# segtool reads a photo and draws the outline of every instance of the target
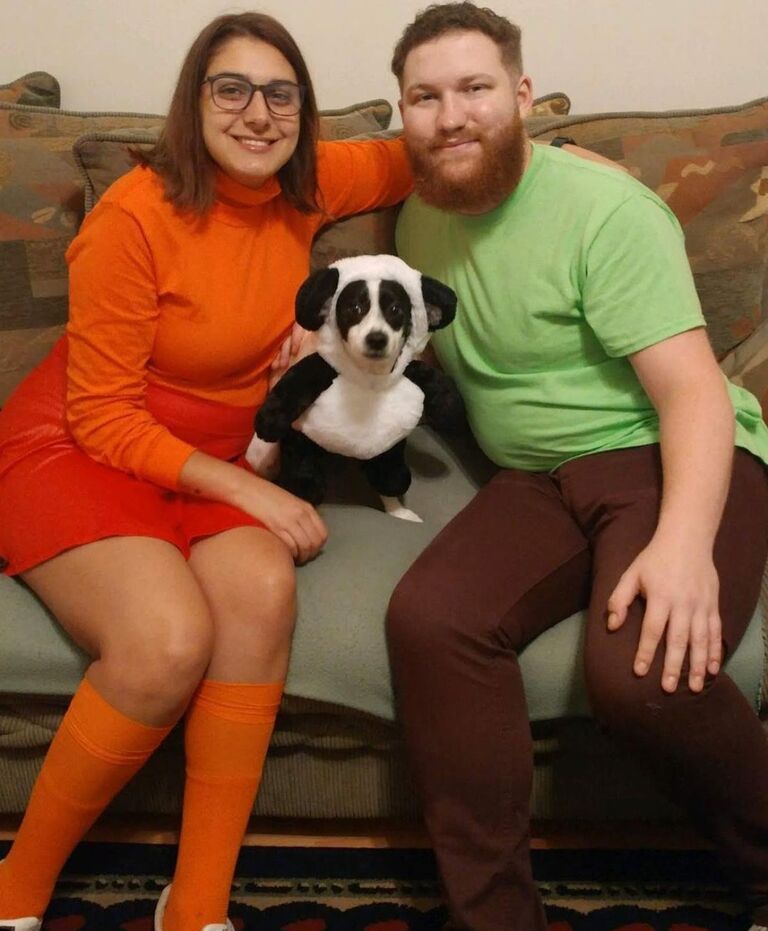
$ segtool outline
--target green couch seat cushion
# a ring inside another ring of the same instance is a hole
[[[288,695],[349,707],[389,721],[395,716],[385,638],[384,619],[389,598],[399,578],[440,529],[466,504],[491,470],[482,455],[462,440],[447,441],[420,427],[409,440],[409,460],[415,477],[406,503],[424,519],[422,525],[399,520],[384,514],[353,463],[343,462],[334,469],[329,500],[321,507],[331,535],[324,551],[316,560],[298,570],[299,615],[286,689]],[[74,692],[88,660],[69,640],[37,599],[18,582],[0,575],[0,692],[11,694],[68,695]],[[578,613],[545,633],[520,654],[531,720],[538,721],[589,715],[580,662],[584,615]],[[727,669],[752,704],[756,706],[762,673],[762,618],[759,610],[738,650],[730,657]]]

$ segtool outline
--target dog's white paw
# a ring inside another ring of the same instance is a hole
[[[382,503],[387,514],[396,518],[420,523],[424,521],[417,514],[403,505],[398,497],[394,497],[380,496]]]
[[[271,480],[275,478],[279,472],[280,458],[280,443],[264,441],[255,434],[245,453],[246,460],[257,475]]]

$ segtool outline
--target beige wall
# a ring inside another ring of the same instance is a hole
[[[487,0],[494,8],[520,23],[524,30],[525,63],[538,95],[561,89],[572,97],[574,111],[680,108],[729,105],[768,94],[768,0]],[[0,84],[33,69],[53,72],[62,84],[63,106],[72,109],[114,109],[164,112],[183,55],[199,29],[217,14],[251,8],[249,4],[233,6],[214,0],[0,0]],[[336,107],[369,97],[384,97],[395,103],[398,95],[388,68],[389,55],[402,27],[428,0],[259,0],[257,7],[282,19],[295,36],[309,61],[322,107]]]

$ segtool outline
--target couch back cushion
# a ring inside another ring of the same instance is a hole
[[[535,99],[531,110],[530,117],[562,117],[570,113],[571,105],[570,99],[564,92],[554,92]]]
[[[56,78],[47,72],[37,71],[26,74],[7,84],[0,85],[0,101],[31,106],[43,106],[55,108],[60,107],[60,87]]]
[[[148,114],[75,112],[0,102],[0,332],[0,404],[23,375],[43,357],[62,330],[67,311],[67,273],[64,254],[84,214],[83,185],[72,154],[73,141],[85,132],[128,126],[147,129],[160,124],[162,117]]]
[[[768,314],[768,97],[736,107],[693,111],[572,115],[531,132],[542,140],[557,135],[570,135],[581,145],[625,165],[632,174],[655,191],[676,214],[684,229],[688,254],[714,350],[720,359],[749,337]]]

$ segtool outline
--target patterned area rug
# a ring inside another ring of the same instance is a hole
[[[432,856],[428,851],[250,847],[241,853],[230,913],[236,931],[439,931],[446,919]],[[546,904],[550,931],[746,931],[750,923],[729,894],[712,856],[706,852],[632,851],[536,851],[533,866]],[[44,922],[44,931],[152,931],[153,906],[174,865],[175,848],[163,845],[93,844],[82,844],[69,863]]]

